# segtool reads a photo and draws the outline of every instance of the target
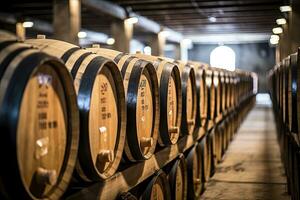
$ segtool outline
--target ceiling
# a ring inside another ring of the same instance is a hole
[[[284,4],[284,0],[224,0],[220,1],[206,0],[112,0],[112,2],[116,3],[123,7],[131,10],[141,15],[149,18],[176,31],[180,32],[186,35],[203,33],[201,34],[238,33],[271,33],[272,28],[276,25],[275,20],[282,15],[281,14],[278,7]]]
[[[129,12],[133,12],[146,17],[162,25],[184,34],[186,36],[191,36],[215,34],[271,34],[272,28],[276,25],[275,20],[282,15],[279,10],[279,6],[284,5],[284,0],[224,0],[220,1],[206,0],[110,0],[109,2],[113,3],[122,7]],[[17,19],[25,19],[29,17],[32,19],[38,19],[51,25],[53,18],[53,0],[10,0],[10,4],[0,7],[0,13],[6,13],[12,15]],[[117,19],[104,13],[94,10],[82,3],[82,28],[98,32],[102,32],[111,35],[110,24]],[[0,29],[14,29],[14,26],[3,22],[0,14]],[[137,26],[134,31],[137,36],[142,36],[150,33]],[[29,34],[35,35],[36,31],[32,30],[28,30]],[[92,0],[95,2],[100,2],[100,0]]]

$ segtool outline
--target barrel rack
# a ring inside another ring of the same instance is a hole
[[[184,152],[191,147],[197,141],[204,137],[214,126],[216,124],[222,119],[222,116],[218,116],[215,121],[209,121],[207,127],[201,127],[198,132],[191,135],[187,135],[183,137],[175,144],[164,148],[154,154],[150,159],[134,164],[126,169],[117,173],[108,179],[102,182],[95,183],[88,187],[78,188],[80,190],[65,198],[68,200],[92,200],[96,199],[107,200],[116,199],[118,195],[124,192],[128,191],[136,186],[145,180],[152,175],[157,171],[176,158],[179,154]]]

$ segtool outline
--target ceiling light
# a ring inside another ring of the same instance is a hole
[[[291,6],[280,6],[280,11],[283,12],[288,12],[292,11],[292,10]]]
[[[187,38],[182,40],[182,44],[187,45],[191,45],[192,44],[192,40]]]
[[[270,44],[274,45],[278,44],[279,40],[278,40],[271,38],[270,39]]]
[[[279,40],[281,38],[277,35],[271,35],[271,39],[275,40]]]
[[[151,55],[151,50],[152,50],[150,46],[145,46],[144,49],[144,54],[149,55]]]
[[[127,18],[125,21],[127,22],[125,23],[134,24],[138,22],[138,18],[136,17],[129,17],[131,18]]]
[[[216,17],[212,17],[214,16],[208,18],[210,22],[216,22],[217,21]]]
[[[286,24],[286,19],[284,18],[280,18],[276,20],[276,22],[278,25],[282,25]]]
[[[283,31],[284,30],[280,27],[275,27],[277,28],[273,28],[272,30],[274,34],[281,34]]]
[[[86,38],[87,37],[87,33],[83,31],[79,31],[81,32],[78,32],[77,36],[79,37],[77,38]]]
[[[33,27],[34,23],[31,21],[27,21],[23,22],[22,26],[25,28],[29,28]]]
[[[108,38],[106,42],[108,45],[113,45],[115,43],[115,39],[113,38]]]

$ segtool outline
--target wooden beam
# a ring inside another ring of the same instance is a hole
[[[124,21],[117,21],[112,24],[111,29],[112,35],[115,40],[115,42],[113,46],[115,50],[121,51],[122,52],[129,53],[130,51],[130,42],[132,38],[133,32],[133,24],[126,22],[126,20]]]
[[[81,29],[81,5],[80,0],[54,0],[53,8],[53,18],[54,36],[57,40],[58,39],[72,43],[77,45],[79,44],[79,40],[77,35],[78,33]]]

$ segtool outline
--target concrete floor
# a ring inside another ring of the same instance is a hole
[[[207,185],[206,190],[201,199],[208,200],[286,200],[291,198],[287,194],[286,181],[282,164],[280,158],[279,146],[277,142],[274,118],[271,108],[267,106],[257,105],[249,114],[239,130],[234,140],[230,145],[228,150],[225,155],[222,163],[218,165],[215,175],[212,178]]]

